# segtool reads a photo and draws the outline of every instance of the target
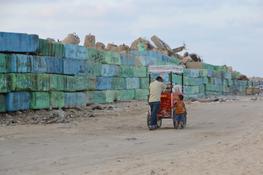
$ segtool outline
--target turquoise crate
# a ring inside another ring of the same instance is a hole
[[[139,89],[140,87],[140,79],[138,78],[126,78],[126,88],[124,89]]]
[[[138,100],[147,100],[148,99],[149,91],[148,89],[135,89],[135,99]]]
[[[49,100],[50,98],[50,107],[53,108],[60,108],[64,107],[64,92],[53,91],[49,93],[50,95]]]
[[[9,91],[8,85],[8,81],[7,83],[8,79],[8,75],[6,74],[0,74],[0,93],[5,93]]]
[[[33,92],[31,93],[30,108],[33,109],[46,109],[50,108],[50,102],[49,93],[47,92]]]
[[[115,101],[117,101],[117,92],[119,91],[111,90],[106,90],[104,91],[88,91],[86,92],[87,96],[87,103],[111,103]]]
[[[150,84],[149,79],[149,77],[145,77],[147,78],[140,78],[140,87],[138,88],[143,89],[148,89],[149,87],[149,82]]]
[[[129,101],[134,99],[135,97],[135,90],[133,89],[129,90],[118,90],[117,93],[117,100],[120,101]]]

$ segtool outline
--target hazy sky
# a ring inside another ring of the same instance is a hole
[[[91,33],[96,35],[96,39],[105,43],[111,43],[120,44],[124,43],[129,44],[135,39],[141,36],[147,39],[156,34],[166,42],[173,48],[177,47],[185,43],[190,52],[194,52],[202,56],[203,60],[208,63],[220,65],[226,64],[243,73],[249,76],[263,76],[263,54],[261,53],[263,49],[263,0],[0,0],[0,31],[29,33],[34,34],[38,34],[41,38],[45,38],[49,37],[62,40],[69,33],[76,32],[83,41],[85,35]]]

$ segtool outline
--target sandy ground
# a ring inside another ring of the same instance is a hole
[[[147,104],[143,102],[132,102],[113,104],[114,110],[95,110],[95,117],[89,117],[84,120],[61,124],[0,126],[0,175],[79,175],[90,174],[117,175],[126,174],[171,175],[178,174],[182,175],[205,174],[262,175],[263,171],[263,99],[251,100],[251,96],[237,101],[229,101],[221,103],[192,103],[187,105],[188,111],[188,127],[182,131],[173,129],[172,120],[165,120],[161,129],[153,131],[149,131],[146,126],[146,118]]]

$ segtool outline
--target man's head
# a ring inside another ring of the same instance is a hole
[[[163,78],[161,76],[157,76],[156,79],[157,81],[162,82],[163,82]]]

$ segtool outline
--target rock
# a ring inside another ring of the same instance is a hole
[[[150,175],[155,175],[157,173],[153,170],[151,170]]]
[[[58,114],[58,117],[57,122],[64,122],[65,120],[65,112],[61,110],[59,110],[57,114]]]
[[[224,98],[220,98],[219,101],[220,102],[226,102],[228,100]]]
[[[128,45],[123,44],[118,46],[118,51],[121,52],[128,52],[130,48],[129,47]]]
[[[118,52],[118,46],[114,44],[110,43],[109,43],[106,48],[106,50],[116,52]]]
[[[257,97],[252,97],[251,99],[252,101],[256,101],[257,99]]]
[[[88,118],[89,117],[91,118],[94,117],[96,116],[93,114],[89,114]]]
[[[96,45],[96,49],[101,50],[105,50],[105,44],[101,42],[97,42]]]
[[[108,106],[107,109],[109,110],[113,110],[113,106]]]
[[[139,38],[133,41],[130,47],[131,50],[139,50],[139,48],[138,48],[140,43],[143,43],[145,46],[147,50],[153,50],[154,48],[154,47],[149,41],[144,39],[140,37]]]
[[[17,114],[15,115],[18,115],[23,114],[21,113],[23,112],[19,111],[14,112]]]
[[[103,110],[104,108],[102,106],[98,105],[94,106],[93,105],[92,110]]]
[[[46,40],[50,42],[56,42],[55,39],[51,38],[47,38]]]
[[[186,50],[185,43],[184,45],[176,48],[172,49],[174,53],[177,53],[183,51],[185,48]]]
[[[96,42],[95,35],[94,35],[88,34],[90,35],[86,35],[85,38],[84,42],[84,46],[88,48],[95,48],[96,47],[95,42]]]
[[[77,35],[76,33],[72,33],[68,34],[66,38],[62,41],[62,43],[67,44],[74,44],[78,45],[80,43],[80,39]]]
[[[151,39],[157,48],[164,50],[168,50],[172,51],[172,50],[168,44],[167,44],[158,37],[155,35],[154,34],[151,38]]]

